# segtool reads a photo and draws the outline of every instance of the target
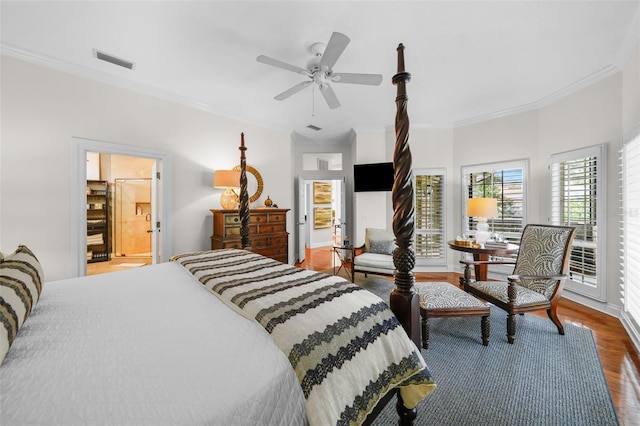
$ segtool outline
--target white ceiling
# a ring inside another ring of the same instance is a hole
[[[639,1],[473,1],[278,1],[109,1],[1,1],[2,53],[163,98],[173,100],[244,121],[297,133],[315,140],[340,139],[348,130],[391,129],[394,123],[396,90],[390,80],[396,71],[396,46],[404,43],[406,68],[413,78],[407,86],[411,126],[455,126],[535,108],[620,70],[640,38]],[[352,40],[334,67],[335,72],[380,73],[384,79],[380,86],[332,84],[342,106],[331,111],[318,92],[308,88],[284,101],[275,101],[273,96],[304,80],[304,76],[256,62],[260,53],[303,68],[312,56],[308,47],[315,42],[327,42],[333,30],[344,33]],[[135,63],[135,70],[128,70],[94,58],[94,48]],[[309,123],[324,129],[320,133],[306,128]]]

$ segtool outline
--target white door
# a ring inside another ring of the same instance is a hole
[[[152,170],[151,189],[151,225],[150,229],[151,235],[151,242],[152,264],[161,263],[161,253],[160,240],[161,222],[160,217],[162,217],[160,210],[161,202],[160,204],[161,189],[160,181],[161,177],[161,160],[155,160]]]
[[[302,263],[305,259],[306,229],[306,219],[307,215],[306,206],[306,187],[305,180],[301,178],[297,178],[297,197],[298,199],[296,215],[296,222],[297,234],[296,238],[297,258],[298,262]]]
[[[340,190],[341,203],[340,207],[341,211],[340,213],[341,221],[340,227],[341,225],[341,238],[344,240],[346,236],[349,236],[349,224],[347,219],[346,210],[346,193],[345,189],[346,183],[346,177],[342,177],[341,181]],[[353,244],[354,242],[350,237],[349,239]]]

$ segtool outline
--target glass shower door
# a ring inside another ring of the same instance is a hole
[[[149,258],[152,254],[151,240],[152,218],[151,187],[151,179],[115,179],[114,225],[115,257],[140,258]]]

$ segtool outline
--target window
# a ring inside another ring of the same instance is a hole
[[[421,266],[428,265],[446,265],[445,237],[446,239],[444,206],[445,194],[445,169],[414,169],[415,181],[415,244],[416,264]]]
[[[332,170],[336,171],[342,170],[342,153],[302,153],[302,170],[307,171],[323,171]]]
[[[553,155],[550,160],[551,201],[550,223],[557,225],[565,225],[577,227],[570,258],[570,278],[566,283],[567,289],[602,301],[606,300],[604,272],[604,262],[598,259],[604,255],[604,233],[605,216],[603,212],[605,205],[605,164],[605,145],[601,145]],[[603,218],[599,228],[598,218]]]
[[[623,219],[622,224],[623,228],[622,237],[622,275],[624,317],[636,331],[640,331],[640,135],[622,146],[622,187]]]
[[[462,232],[468,235],[474,235],[477,223],[477,218],[466,216],[468,198],[487,197],[497,199],[498,217],[488,219],[489,231],[506,240],[516,242],[520,240],[523,227],[526,222],[526,181],[528,164],[527,160],[515,160],[515,161],[466,166],[462,168],[462,192],[463,196],[462,205],[463,219]],[[513,273],[513,265],[495,265],[489,272],[491,278],[504,279],[504,276]],[[517,256],[495,256],[492,260],[513,260]],[[472,261],[472,254],[462,254],[462,257]]]
[[[498,202],[498,218],[489,218],[490,232],[499,234],[502,238],[514,241],[519,241],[525,221],[525,177],[527,170],[527,160],[519,160],[518,161],[462,167],[463,197],[462,210],[464,215],[463,232],[473,234],[477,224],[477,219],[466,217],[466,205],[469,198],[483,197],[496,198]]]

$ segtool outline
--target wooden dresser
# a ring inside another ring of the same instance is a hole
[[[254,252],[280,261],[288,264],[288,234],[286,230],[286,214],[290,209],[266,208],[250,210],[250,220],[249,224],[250,238],[250,244]],[[213,219],[213,234],[211,238],[211,249],[232,248],[241,248],[240,221],[237,210],[226,210],[212,209]]]

